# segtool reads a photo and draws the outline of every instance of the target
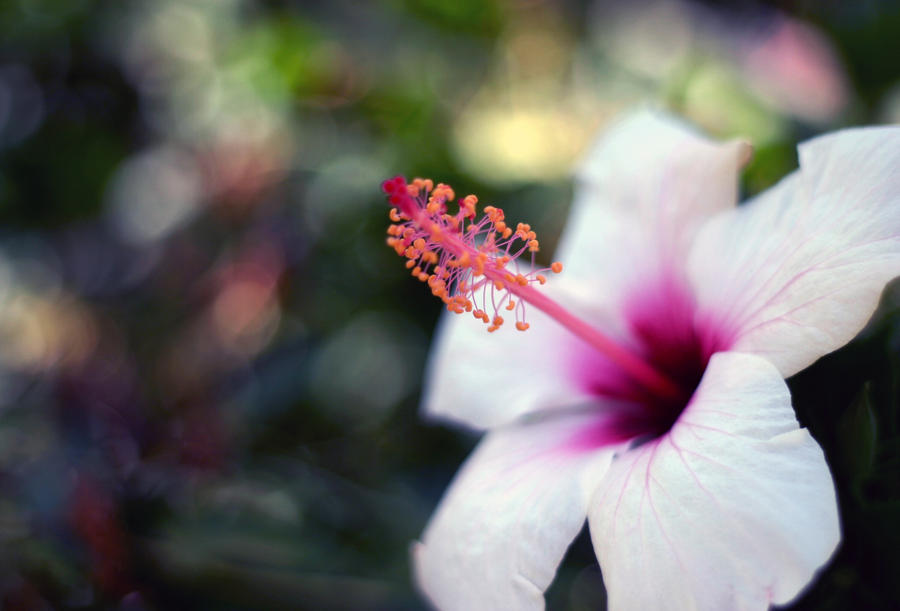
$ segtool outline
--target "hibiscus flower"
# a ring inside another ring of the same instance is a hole
[[[444,318],[429,364],[424,413],[487,433],[455,478],[413,552],[416,581],[425,595],[441,609],[539,609],[564,553],[587,519],[612,609],[760,609],[794,600],[831,556],[841,539],[834,485],[821,449],[796,419],[785,379],[849,341],[871,316],[883,286],[900,272],[900,128],[851,129],[816,138],[799,147],[800,167],[767,192],[736,207],[738,172],[751,153],[746,142],[714,143],[670,117],[643,111],[618,123],[603,136],[578,172],[575,203],[557,255],[567,269],[549,282],[544,275],[561,267],[520,273],[518,258],[540,248],[530,227],[519,225],[514,235],[497,208],[475,223],[475,198],[462,199],[457,215],[447,214],[448,186],[397,179],[384,183],[394,205],[391,244],[411,261],[408,265],[456,313],[470,312],[489,325],[489,334],[467,315]],[[504,310],[514,312],[519,332],[501,327]]]

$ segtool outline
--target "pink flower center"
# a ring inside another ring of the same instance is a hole
[[[588,434],[581,442],[589,446],[605,443],[612,429],[618,438],[656,438],[668,432],[689,403],[703,376],[710,358],[715,352],[727,349],[729,335],[719,328],[696,322],[694,300],[689,290],[673,273],[654,284],[645,285],[637,290],[624,302],[622,315],[627,326],[622,342],[654,369],[678,386],[678,395],[661,396],[613,366],[603,355],[583,344],[571,353],[575,381],[587,393],[615,406],[611,421],[607,419],[598,430]]]

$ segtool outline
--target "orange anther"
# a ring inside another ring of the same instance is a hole
[[[476,214],[476,209],[477,197],[473,195],[467,195],[460,204],[460,212],[466,217],[471,218],[475,218]]]
[[[484,273],[484,264],[487,259],[487,255],[481,251],[477,256],[474,263],[471,267],[473,268],[473,274],[476,278]]]
[[[391,208],[389,212],[389,217],[392,222],[397,223],[401,221],[397,208]]]
[[[426,241],[422,238],[418,238],[413,242],[413,246],[420,251],[424,250],[426,246]]]
[[[555,273],[559,273],[563,270],[563,266],[561,262],[553,262],[551,266],[551,270]]]
[[[512,229],[511,228],[507,228],[503,231],[502,236],[504,239],[509,238],[512,233]]]
[[[407,269],[411,269],[412,268],[416,265],[416,261],[413,259],[409,259],[406,263],[405,265]]]
[[[520,331],[524,331],[528,329],[530,325],[527,323],[520,321],[515,323],[516,329]]]
[[[514,300],[510,300],[506,307],[505,308],[506,310],[511,311],[514,309],[516,304]]]
[[[497,327],[501,326],[504,322],[504,320],[501,316],[497,315],[493,317],[493,324]]]
[[[541,285],[545,284],[547,279],[546,278],[544,275],[539,274],[537,275],[536,276],[537,281],[538,280]]]
[[[517,274],[515,278],[516,281],[520,286],[524,286],[528,284],[528,280],[525,276],[521,274]]]

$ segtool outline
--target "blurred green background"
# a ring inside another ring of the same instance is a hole
[[[573,166],[598,129],[623,110],[649,101],[683,115],[716,136],[752,139],[757,153],[744,178],[744,195],[753,195],[796,166],[795,143],[840,126],[900,121],[900,5],[896,2],[741,2],[728,7],[702,2],[589,2],[581,0],[297,0],[4,0],[0,12],[0,598],[7,609],[423,609],[411,582],[407,551],[476,438],[419,420],[417,406],[429,340],[441,308],[384,244],[386,213],[379,180],[397,174],[432,176],[533,224],[549,254],[566,217]],[[900,439],[897,410],[900,393],[900,286],[893,286],[872,323],[853,343],[790,380],[798,415],[824,446],[839,489],[845,543],[829,568],[795,609],[900,609]],[[586,535],[576,541],[547,596],[549,609],[603,608],[602,579]]]

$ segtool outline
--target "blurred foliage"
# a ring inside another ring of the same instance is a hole
[[[422,608],[409,576],[408,550],[475,438],[418,420],[417,405],[429,339],[441,305],[412,281],[383,243],[385,210],[377,189],[380,179],[395,173],[432,176],[498,205],[539,229],[547,252],[565,221],[570,169],[599,126],[628,106],[649,101],[665,104],[720,137],[748,137],[757,148],[742,185],[749,196],[769,186],[796,166],[795,143],[825,130],[900,117],[899,12],[895,2],[742,4],[741,11],[699,3],[592,3],[585,1],[384,0],[380,2],[15,0],[0,3],[0,468],[0,596],[6,609]],[[898,608],[900,457],[898,422],[900,304],[894,284],[872,323],[856,341],[790,380],[798,415],[822,443],[838,484],[845,537],[840,553],[795,609]],[[594,609],[604,601],[602,579],[587,536],[580,536],[547,596],[550,609]]]

